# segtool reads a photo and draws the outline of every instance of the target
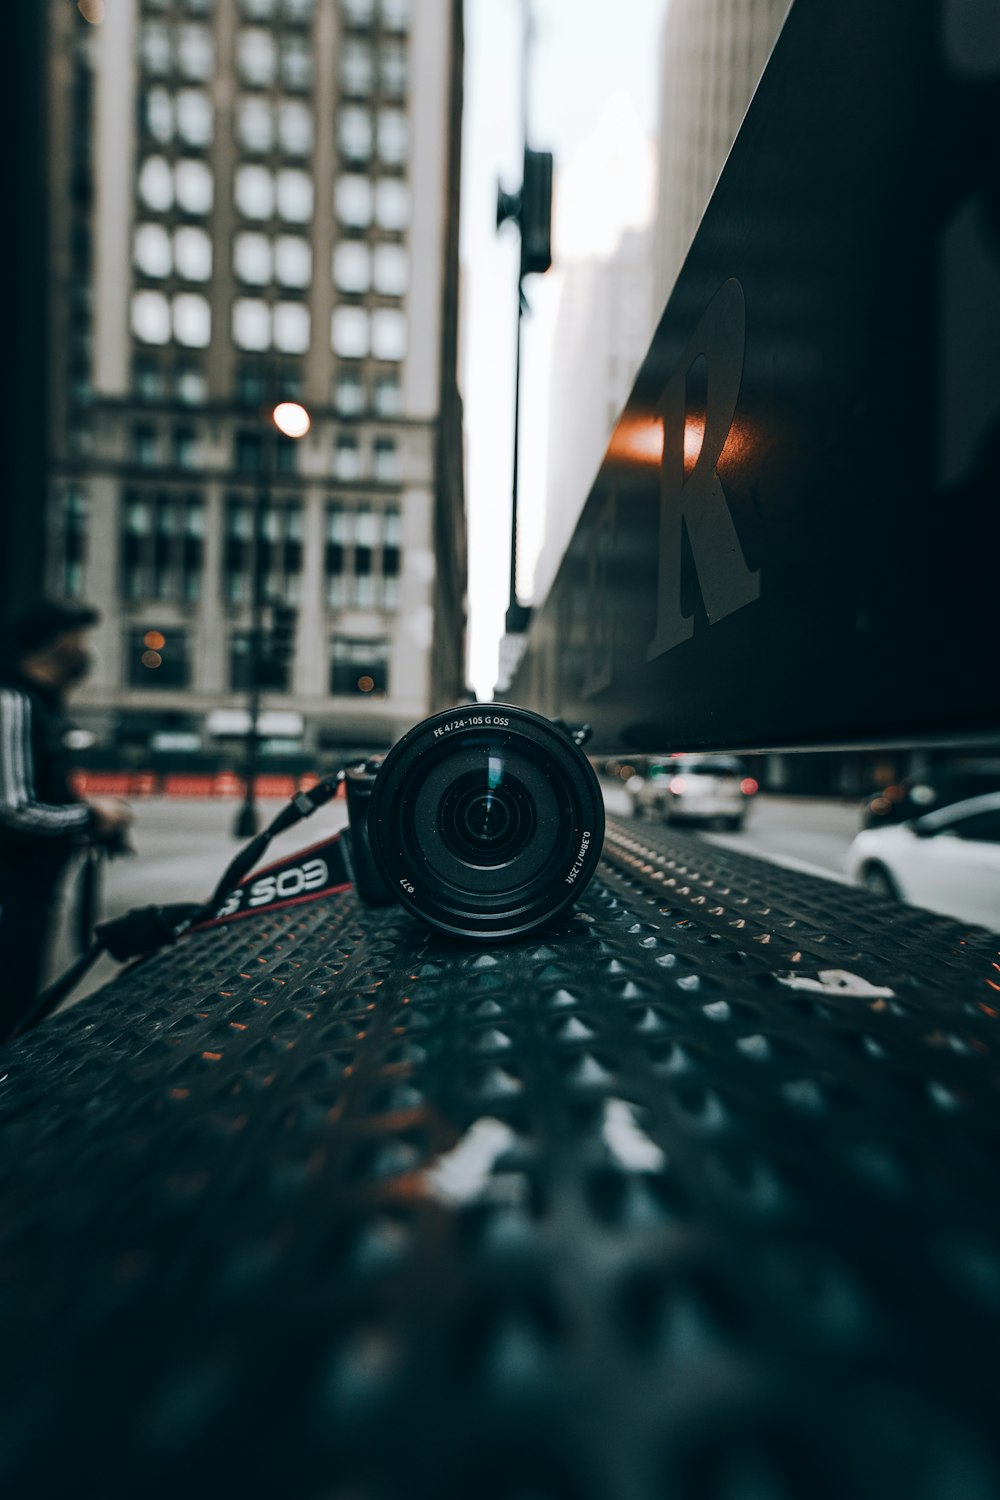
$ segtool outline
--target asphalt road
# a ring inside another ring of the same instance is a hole
[[[136,854],[105,865],[100,917],[113,918],[138,905],[206,899],[241,843],[232,834],[239,804],[233,799],[150,798],[137,800],[131,838]],[[858,810],[853,803],[761,795],[756,798],[744,831],[736,834],[701,833],[709,841],[811,873],[843,880],[844,855],[859,826]],[[346,804],[339,799],[274,842],[266,860],[313,844],[346,824]],[[75,892],[75,872],[71,871],[65,890],[60,934],[50,962],[50,975],[61,973],[75,957],[70,916]],[[116,962],[102,957],[75,994],[78,1000],[119,971]],[[622,817],[630,816],[630,800],[618,782],[603,782],[608,811]],[[261,827],[283,804],[279,801],[260,803]]]
[[[754,799],[744,829],[738,833],[719,833],[690,827],[700,836],[718,845],[761,857],[803,872],[843,881],[846,852],[861,826],[857,801],[787,797],[761,793]],[[617,816],[631,817],[631,803],[623,787],[606,779],[603,783],[607,810]]]

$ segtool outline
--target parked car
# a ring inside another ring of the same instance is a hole
[[[994,792],[940,808],[904,823],[859,832],[847,853],[847,870],[854,882],[888,898],[892,898],[1000,930],[1000,792]]]
[[[688,821],[714,824],[734,830],[742,828],[750,802],[759,789],[757,781],[749,775],[746,766],[735,757],[722,755],[685,755],[648,763],[645,776],[635,776],[625,785],[631,799],[634,816],[657,816],[669,823]]]
[[[864,800],[861,808],[862,828],[881,827],[911,820],[929,812],[974,797],[1000,791],[1000,761],[986,760],[961,765],[934,767],[872,792]]]

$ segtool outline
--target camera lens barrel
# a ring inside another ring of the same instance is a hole
[[[563,730],[540,715],[508,704],[466,706],[437,714],[413,728],[389,751],[375,778],[368,810],[368,832],[372,856],[381,876],[403,906],[436,928],[464,938],[488,940],[524,934],[550,921],[572,903],[590,881],[601,855],[604,833],[604,805],[598,780],[585,755]]]

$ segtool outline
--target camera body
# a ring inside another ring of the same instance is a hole
[[[597,777],[579,746],[584,734],[511,704],[465,705],[439,713],[415,726],[381,759],[346,769],[346,783],[355,884],[360,898],[375,905],[397,902],[435,928],[465,939],[487,941],[524,935],[554,919],[577,898],[592,877],[601,854],[605,826],[603,799]]]

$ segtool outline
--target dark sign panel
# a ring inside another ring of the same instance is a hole
[[[925,736],[956,738],[1000,732],[996,660],[1000,546],[1000,37],[993,0],[881,0],[796,0],[655,336],[548,599],[537,617],[510,696],[519,703],[595,725],[597,748],[630,750],[867,743]]]

